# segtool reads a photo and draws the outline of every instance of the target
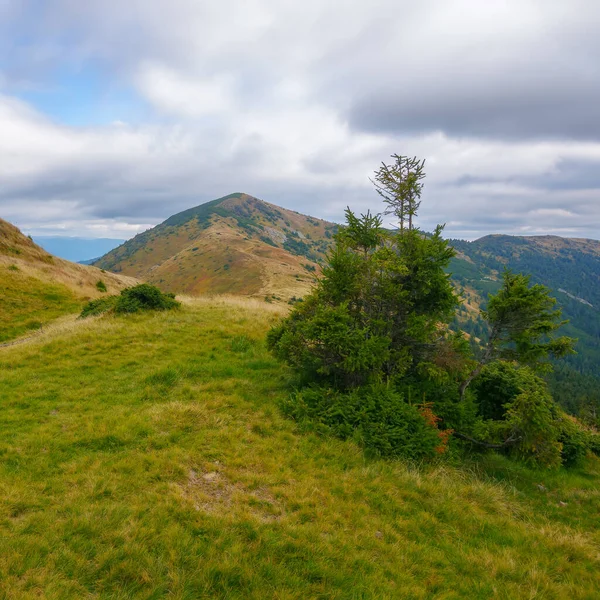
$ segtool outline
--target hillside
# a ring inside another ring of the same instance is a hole
[[[98,267],[136,277],[157,285],[164,290],[189,294],[214,293],[231,293],[265,298],[275,296],[286,301],[293,297],[301,297],[309,290],[330,243],[336,225],[275,206],[246,194],[236,193],[201,205],[172,216],[159,225],[135,237],[104,256],[94,263]]]
[[[459,467],[449,462],[426,466],[369,458],[355,445],[303,430],[280,415],[279,404],[289,393],[291,375],[264,350],[264,334],[283,309],[260,301],[234,300],[197,300],[172,313],[144,314],[84,321],[81,327],[0,351],[0,556],[0,597],[8,599],[157,598],[265,599],[354,598],[592,599],[600,586],[600,534],[598,529],[600,465],[594,458],[578,471],[534,471],[497,455],[477,456]]]
[[[485,329],[478,313],[478,308],[485,307],[488,293],[498,291],[500,274],[507,267],[516,272],[531,274],[531,282],[544,284],[550,288],[563,311],[563,317],[571,322],[564,327],[564,333],[578,339],[577,354],[566,359],[559,364],[551,381],[555,396],[572,412],[578,413],[581,408],[580,403],[589,401],[600,410],[600,241],[583,239],[570,239],[553,236],[523,237],[500,235],[492,235],[470,242],[459,240],[451,241],[460,254],[453,261],[450,270],[454,279],[465,294],[467,305],[460,311],[459,318],[461,325],[476,338],[485,336]]]
[[[39,328],[62,315],[77,312],[86,300],[98,297],[104,294],[95,287],[99,280],[105,284],[108,293],[114,293],[136,282],[133,278],[102,271],[98,268],[80,265],[52,256],[23,234],[13,225],[0,218],[0,343]]]

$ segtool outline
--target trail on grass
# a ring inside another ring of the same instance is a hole
[[[46,337],[51,334],[71,330],[84,324],[86,320],[78,319],[78,315],[67,315],[69,316],[62,317],[42,327],[32,335],[15,339],[4,343],[0,343],[0,348],[6,348],[32,342]]]

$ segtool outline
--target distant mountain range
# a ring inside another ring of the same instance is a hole
[[[94,238],[51,236],[33,236],[33,240],[46,251],[53,255],[67,260],[84,264],[90,264],[97,259],[124,242],[125,240],[121,239],[107,238]]]

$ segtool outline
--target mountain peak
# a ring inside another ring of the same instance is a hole
[[[330,244],[336,225],[273,205],[246,193],[236,192],[175,214],[159,225],[135,237],[98,260],[95,264],[103,268],[136,276],[158,285],[167,291],[193,293],[233,293],[266,297],[274,294],[286,300],[303,295],[310,287]]]

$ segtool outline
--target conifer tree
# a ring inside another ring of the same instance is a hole
[[[388,207],[384,214],[393,214],[398,220],[399,228],[402,232],[406,229],[412,230],[414,226],[414,221],[421,204],[420,199],[423,187],[422,181],[425,177],[424,167],[426,160],[420,160],[416,157],[408,157],[394,154],[390,157],[395,160],[391,165],[382,162],[381,166],[375,173],[373,183],[378,193]]]
[[[565,336],[555,337],[555,332],[567,321],[561,321],[561,310],[555,308],[556,300],[550,296],[550,290],[541,284],[530,286],[530,277],[522,274],[515,274],[508,270],[504,272],[502,287],[496,295],[490,297],[487,311],[482,313],[489,326],[489,336],[481,357],[477,365],[462,383],[460,389],[463,400],[468,385],[481,373],[484,366],[496,360],[515,361],[538,369],[549,368],[548,358],[559,358],[574,352],[574,339]]]

